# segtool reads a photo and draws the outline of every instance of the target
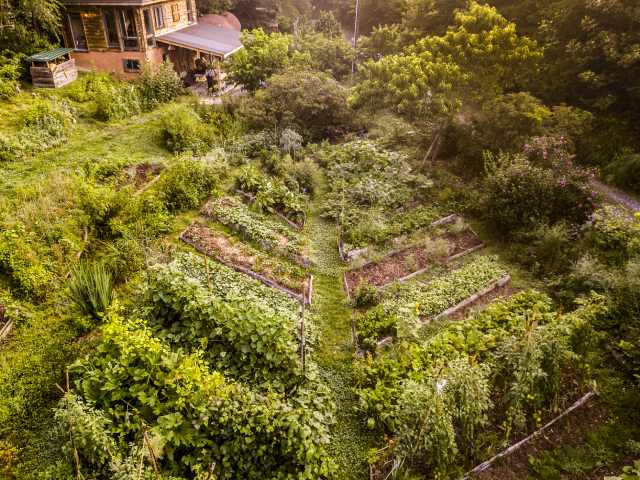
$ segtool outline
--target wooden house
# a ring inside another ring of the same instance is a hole
[[[207,22],[198,23],[195,0],[61,0],[64,7],[64,21],[63,35],[66,46],[74,49],[73,56],[79,69],[112,71],[124,77],[132,77],[139,73],[144,62],[159,63],[166,59],[170,60],[181,74],[195,68],[197,58],[202,58],[207,63],[222,60],[242,48],[239,29],[226,24],[218,25]]]

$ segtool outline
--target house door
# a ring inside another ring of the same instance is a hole
[[[75,50],[86,51],[88,50],[88,47],[84,30],[83,22],[80,13],[69,13],[68,17],[74,46]]]

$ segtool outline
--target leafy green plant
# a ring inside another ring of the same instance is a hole
[[[98,263],[89,263],[86,261],[82,261],[71,270],[71,276],[68,284],[69,290],[69,297],[83,313],[90,316],[94,319],[100,319],[112,303],[114,296],[112,274],[102,265]]]
[[[155,188],[167,209],[172,212],[181,211],[198,207],[205,198],[213,193],[218,182],[220,170],[213,164],[199,159],[184,157],[175,160],[163,173]]]
[[[143,67],[142,72],[136,83],[136,87],[140,95],[143,109],[148,111],[154,109],[160,105],[171,101],[180,95],[183,91],[182,83],[177,73],[170,62],[166,61],[157,65],[147,61]]]
[[[164,142],[170,152],[179,153],[190,152],[196,155],[200,155],[206,153],[213,145],[215,139],[214,132],[207,124],[203,123],[196,113],[187,105],[181,104],[173,106],[164,113],[162,120],[162,134]]]
[[[95,116],[97,119],[105,121],[126,119],[136,115],[142,112],[142,101],[139,92],[134,85],[126,83],[117,83],[99,82],[91,87],[95,90],[94,96],[96,105]]]
[[[367,282],[364,282],[359,284],[354,294],[354,305],[359,308],[369,307],[375,305],[379,302],[380,296],[376,287]]]

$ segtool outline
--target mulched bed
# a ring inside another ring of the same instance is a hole
[[[415,245],[392,253],[378,261],[368,263],[359,268],[347,271],[345,275],[348,286],[348,292],[351,297],[360,285],[366,282],[377,287],[381,287],[420,271],[439,260],[430,257],[423,245]],[[445,239],[450,244],[449,258],[457,256],[472,249],[483,245],[483,243],[472,230],[465,230],[459,233],[449,232],[435,239]]]
[[[227,265],[250,271],[264,277],[283,288],[289,290],[298,295],[302,295],[306,288],[306,280],[290,277],[284,278],[276,273],[262,261],[258,269],[258,256],[251,252],[242,244],[233,242],[224,235],[211,229],[198,221],[194,221],[180,236],[181,240],[192,246],[205,255],[210,256]]]

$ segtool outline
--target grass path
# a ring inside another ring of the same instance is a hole
[[[330,451],[338,463],[338,479],[361,479],[368,478],[368,467],[366,463],[366,453],[372,442],[371,436],[364,428],[355,410],[356,400],[351,390],[353,383],[353,350],[351,334],[351,312],[342,289],[342,273],[344,269],[339,258],[336,246],[336,225],[319,218],[317,204],[315,206],[309,227],[312,257],[317,265],[314,271],[314,279],[313,316],[320,334],[319,343],[314,352],[314,358],[319,365],[327,386],[331,389],[336,406],[336,423],[334,427]]]

